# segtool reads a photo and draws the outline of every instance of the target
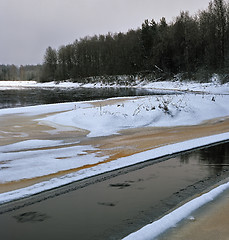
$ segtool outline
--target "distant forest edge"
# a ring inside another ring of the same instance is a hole
[[[199,12],[193,16],[190,16],[189,12],[181,12],[172,22],[168,23],[164,17],[158,22],[151,20],[145,20],[141,27],[136,30],[130,30],[126,33],[118,33],[87,37],[74,41],[74,43],[62,46],[58,50],[48,47],[45,53],[44,60],[42,65],[30,66],[0,65],[0,80],[34,80],[42,82],[69,80],[80,82],[94,76],[115,76],[119,75],[138,76],[147,76],[153,80],[159,79],[162,80],[173,78],[177,73],[182,73],[183,79],[189,79],[206,80],[210,78],[211,74],[216,73],[221,74],[223,82],[229,82],[229,3],[222,0],[212,0],[207,9]]]

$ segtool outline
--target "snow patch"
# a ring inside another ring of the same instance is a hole
[[[28,140],[24,141],[8,145],[2,146],[0,146],[0,152],[5,153],[11,151],[20,151],[30,148],[28,149],[47,147],[58,146],[61,142],[62,141],[46,140]]]
[[[38,141],[27,141],[16,144],[8,145],[7,144],[6,148],[2,147],[0,149],[0,168],[1,172],[0,177],[0,183],[4,183],[14,181],[18,181],[24,179],[29,179],[47,175],[52,174],[63,171],[80,168],[86,165],[95,164],[106,159],[103,157],[97,158],[95,154],[88,154],[88,151],[92,151],[96,149],[90,146],[72,146],[70,147],[66,145],[62,146],[58,145],[58,148],[38,149],[33,150],[34,147],[45,146]],[[56,142],[49,141],[49,146],[55,146]],[[31,143],[31,147],[27,145]]]

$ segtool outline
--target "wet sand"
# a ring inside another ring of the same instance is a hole
[[[38,120],[49,115],[55,114],[55,112],[44,115],[29,116],[21,114],[12,114],[0,116],[0,140],[1,138],[0,145],[2,146],[23,141],[36,139],[45,140],[61,140],[70,145],[89,145],[95,148],[94,152],[89,152],[87,154],[94,153],[98,156],[106,156],[106,162],[112,161],[122,157],[129,156],[141,152],[149,150],[166,145],[206,136],[228,132],[229,128],[229,117],[213,119],[205,122],[199,125],[191,126],[167,127],[150,127],[131,129],[121,131],[120,134],[103,137],[89,138],[85,136],[89,133],[84,130],[76,128],[70,128],[62,126],[58,126],[52,127]],[[28,186],[56,177],[62,176],[66,174],[80,170],[83,168],[89,168],[93,165],[88,165],[80,168],[72,169],[36,178],[0,184],[0,193],[9,191]],[[125,101],[125,99],[117,99],[113,100],[110,100],[95,102],[91,104],[97,106],[103,104],[117,104],[121,101]],[[40,148],[40,150],[45,149],[50,149],[48,148]]]

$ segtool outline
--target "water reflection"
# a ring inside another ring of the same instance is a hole
[[[199,150],[192,153],[188,153],[180,155],[180,162],[183,164],[189,164],[192,158],[193,159],[198,159],[199,163],[203,165],[209,166],[209,171],[214,172],[212,173],[217,174],[223,171],[223,170],[225,166],[229,166],[229,143],[224,143],[226,144],[222,144],[202,149]]]
[[[58,103],[65,102],[84,101],[91,100],[104,99],[112,97],[139,96],[152,95],[159,95],[178,94],[174,92],[162,91],[154,91],[145,89],[125,88],[70,88],[66,89],[60,88],[28,88],[26,89],[18,89],[4,90],[0,90],[0,109],[3,108],[19,107],[36,105]]]
[[[225,144],[218,145],[210,148],[200,150],[199,159],[200,163],[210,165],[208,166],[216,172],[214,173],[218,173],[221,172],[224,168],[225,166],[229,165],[229,143]]]
[[[189,163],[190,155],[188,154],[182,154],[180,157],[180,162],[183,164],[188,164]]]

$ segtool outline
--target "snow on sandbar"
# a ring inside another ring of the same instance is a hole
[[[0,171],[0,183],[4,183],[14,181],[18,181],[22,179],[29,179],[43,176],[67,170],[79,168],[91,164],[95,164],[99,162],[104,160],[104,157],[97,158],[94,153],[88,154],[88,151],[92,151],[96,149],[90,146],[68,146],[67,144],[63,144],[59,141],[52,141],[31,140],[13,144],[0,147],[0,164],[1,162]],[[59,148],[51,148],[56,145]],[[48,147],[52,147],[43,149],[43,147]]]
[[[28,145],[29,147],[29,149],[35,149],[39,148],[46,147],[58,146],[61,142],[62,141],[48,140],[25,140],[27,141],[18,142],[13,144],[2,146],[0,146],[0,153],[5,153],[11,151],[20,151],[28,149]]]
[[[120,130],[132,128],[149,127],[166,127],[186,125],[194,125],[199,124],[203,121],[214,118],[229,116],[229,105],[225,104],[225,102],[229,102],[229,95],[219,96],[215,97],[208,95],[180,94],[182,95],[162,96],[150,96],[137,99],[133,98],[122,102],[124,103],[96,107],[94,106],[88,106],[84,107],[77,103],[75,110],[57,114],[51,116],[40,120],[41,124],[56,125],[81,128],[91,132],[87,135],[91,137],[105,136],[113,134],[117,134]]]
[[[212,102],[212,95],[179,94],[170,96],[151,96],[139,98],[134,97],[123,100],[119,97],[119,103],[100,106],[100,101],[56,104],[12,109],[4,109],[0,110],[0,115],[3,116],[9,114],[23,114],[33,116],[35,121],[40,121],[41,124],[45,124],[53,126],[57,128],[68,127],[85,129],[89,131],[88,137],[93,137],[117,134],[120,130],[132,128],[151,126],[173,126],[198,124],[205,120],[220,117],[222,118],[229,115],[229,105],[225,104],[229,99],[229,95],[217,96]],[[88,164],[99,164],[98,168],[92,168],[84,171],[80,171],[73,175],[66,176],[69,181],[75,181],[80,174],[82,178],[118,168],[123,167],[143,161],[168,154],[171,154],[182,149],[190,149],[186,147],[177,145],[172,145],[137,154],[128,158],[116,160],[108,164],[100,164],[106,159],[96,156],[90,151],[96,150],[91,146],[61,146],[61,142],[53,141],[29,140],[31,141],[22,142],[0,147],[0,159],[2,167],[0,177],[0,182],[5,182],[14,181],[47,175],[60,171],[73,169],[82,167]],[[64,178],[51,181],[61,185],[65,182]],[[46,146],[57,146],[57,148],[43,149],[35,149]],[[45,118],[38,120],[40,114],[50,114]],[[40,188],[38,184],[30,191]],[[200,140],[195,140],[194,146],[200,146],[195,144]],[[50,189],[49,181],[47,183],[48,189]]]

